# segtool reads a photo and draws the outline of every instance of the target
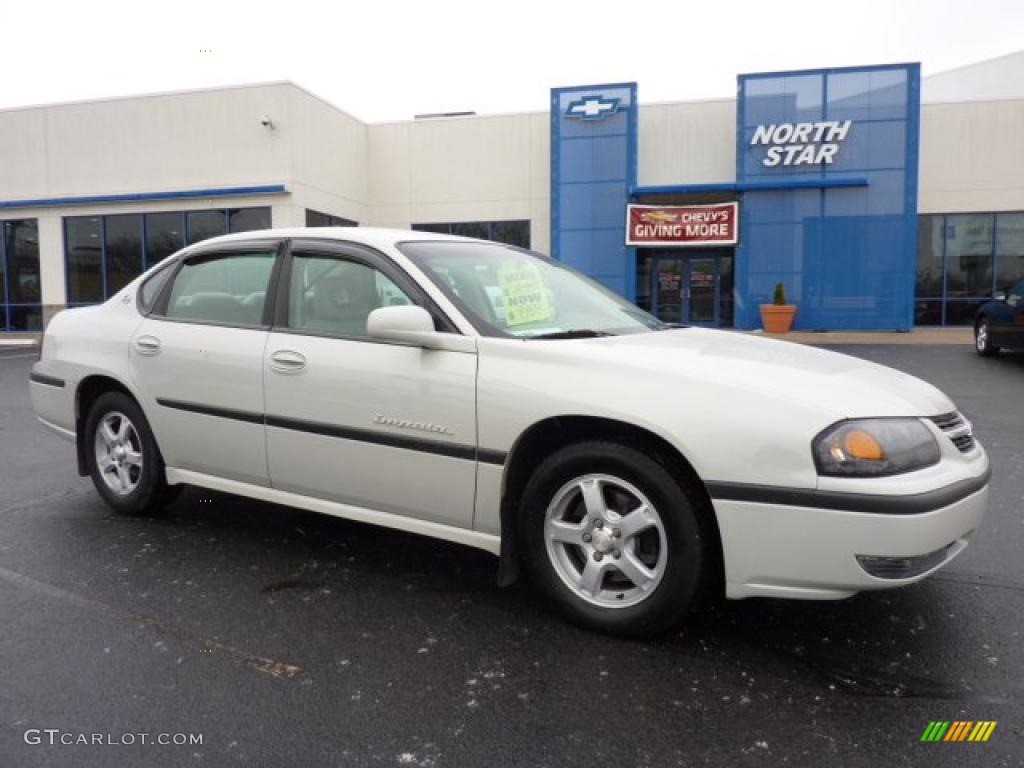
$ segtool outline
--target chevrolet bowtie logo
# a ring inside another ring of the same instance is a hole
[[[605,98],[597,96],[589,96],[572,101],[566,109],[565,116],[579,118],[583,120],[599,120],[618,111],[619,98]]]

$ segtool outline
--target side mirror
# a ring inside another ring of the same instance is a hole
[[[470,353],[476,353],[476,337],[436,331],[433,319],[429,312],[418,306],[404,305],[382,307],[372,311],[367,318],[367,332],[371,339],[434,350],[443,350]]]
[[[435,330],[433,319],[426,310],[419,306],[405,305],[403,306],[386,306],[372,311],[367,318],[367,332],[372,339],[431,348],[432,337],[439,335]]]

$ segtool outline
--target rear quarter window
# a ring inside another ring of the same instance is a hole
[[[153,309],[160,294],[172,271],[172,265],[167,265],[159,270],[144,281],[139,292],[138,299],[138,305],[141,311],[146,314],[150,313]]]

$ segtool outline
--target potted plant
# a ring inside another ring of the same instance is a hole
[[[773,304],[760,304],[760,311],[764,330],[769,333],[786,333],[790,331],[797,308],[794,304],[787,304],[784,284],[780,282],[775,285]]]

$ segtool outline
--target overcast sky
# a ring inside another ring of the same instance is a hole
[[[388,2],[384,0],[280,0],[276,2],[145,2],[0,0],[0,108],[62,101],[285,79],[294,81],[368,122],[409,118],[415,113],[468,110],[486,113],[546,109],[550,86],[636,80],[642,102],[732,96],[738,72],[920,60],[925,75],[1024,48],[1024,0],[849,0],[839,3],[719,0],[709,2],[510,0]]]

